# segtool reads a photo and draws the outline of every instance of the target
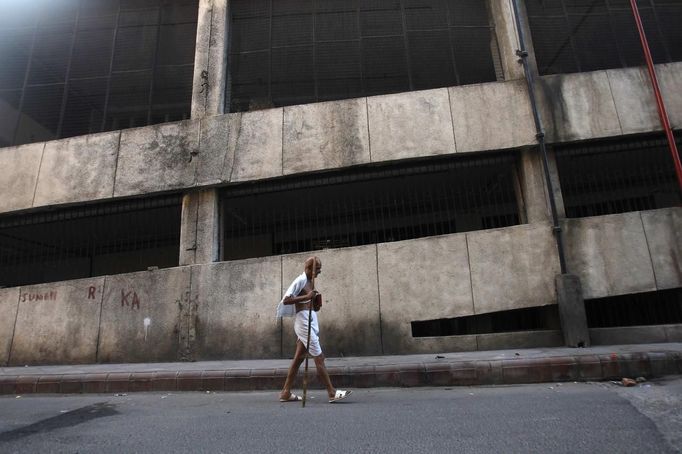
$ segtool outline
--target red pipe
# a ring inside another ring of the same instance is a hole
[[[649,46],[642,23],[638,8],[636,4],[636,0],[630,0],[631,6],[639,34],[641,43],[645,57],[657,105],[660,120],[666,135],[672,156],[680,190],[682,191],[682,166],[674,137],[659,86]]]

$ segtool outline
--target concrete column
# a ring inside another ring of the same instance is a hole
[[[200,119],[206,116],[217,115],[225,113],[225,98],[227,78],[228,18],[228,0],[200,0],[199,5],[195,56],[191,114],[191,119]]]
[[[577,276],[568,274],[561,274],[556,276],[555,281],[559,313],[562,331],[566,346],[573,347],[590,347],[590,341],[585,309],[580,280]]]
[[[551,214],[549,202],[549,195],[545,181],[541,155],[538,147],[527,147],[520,150],[520,154],[519,165],[517,171],[519,186],[517,193],[519,197],[520,210],[522,214],[521,219],[528,223],[538,223],[551,222]]]
[[[219,261],[219,239],[220,235],[219,220],[219,198],[217,189],[209,189],[188,193],[183,197],[180,242],[180,265],[206,264]]]
[[[515,53],[519,47],[513,11],[512,7],[508,0],[488,0],[488,7],[494,23],[496,36],[499,48],[503,71],[505,80],[512,80],[519,79],[524,77],[523,67],[518,61],[518,57]]]

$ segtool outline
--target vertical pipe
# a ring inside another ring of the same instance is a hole
[[[679,154],[672,131],[656,75],[650,50],[637,5],[635,0],[630,0],[631,7],[638,31],[653,89],[655,97],[660,120],[667,137],[668,143],[673,160],[679,188],[682,192],[682,166]]]
[[[536,137],[541,151],[544,173],[549,195],[549,199],[555,239],[556,240],[561,270],[561,274],[566,274],[567,269],[563,244],[561,227],[559,223],[555,199],[555,193],[550,175],[545,140],[545,135],[544,128],[539,113],[534,88],[534,79],[528,63],[528,52],[525,46],[525,33],[520,18],[518,4],[518,0],[512,0],[513,9],[516,23],[520,49],[517,52],[523,65],[527,83],[528,90],[536,131]]]

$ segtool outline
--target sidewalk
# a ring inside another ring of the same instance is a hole
[[[327,366],[335,386],[344,388],[480,385],[493,385],[571,381],[589,381],[682,374],[682,343],[662,343],[595,347],[578,349],[567,348],[527,349],[391,356],[327,358]],[[122,393],[142,391],[240,391],[281,389],[291,360],[285,359],[266,360],[207,361],[186,363],[103,364],[14,367],[0,368],[0,394],[57,393]],[[320,389],[311,360],[311,387]],[[301,366],[297,387],[301,386],[303,370]]]

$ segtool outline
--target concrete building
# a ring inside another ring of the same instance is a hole
[[[125,362],[289,357],[294,349],[292,320],[275,320],[275,306],[309,254],[321,256],[325,269],[317,284],[326,301],[320,319],[326,355],[376,355],[569,345],[682,341],[682,200],[627,0],[519,0],[518,16],[511,0],[121,0],[45,2],[0,2],[0,189],[0,364]],[[682,129],[682,3],[675,1],[645,0],[640,7],[673,130]],[[525,34],[538,109],[547,141],[548,173],[544,169],[526,76],[518,55],[520,30]]]

